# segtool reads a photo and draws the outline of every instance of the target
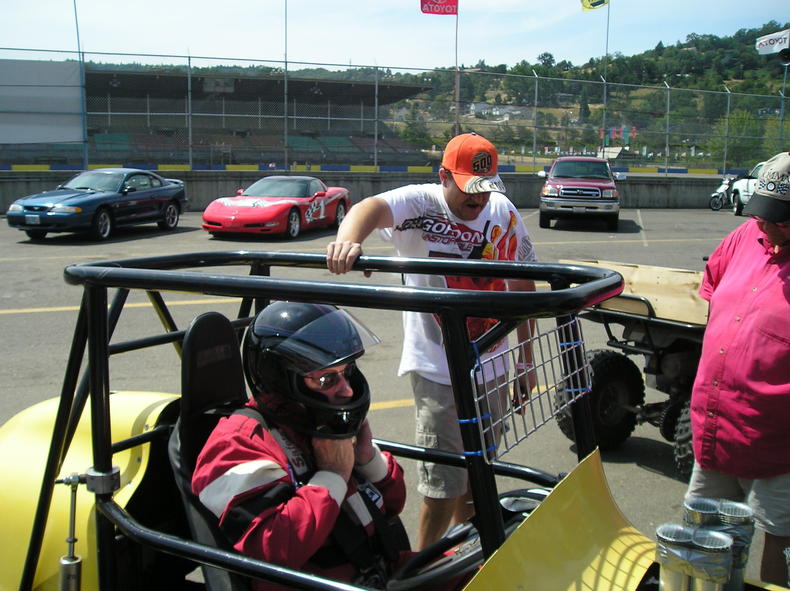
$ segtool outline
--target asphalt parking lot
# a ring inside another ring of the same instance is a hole
[[[213,239],[200,229],[200,213],[185,213],[176,232],[161,233],[154,224],[120,230],[108,242],[96,243],[77,235],[51,235],[44,242],[32,243],[23,232],[9,228],[4,220],[0,220],[1,265],[4,279],[0,287],[0,325],[2,331],[4,364],[0,365],[0,424],[25,407],[58,394],[82,291],[63,282],[63,268],[72,263],[199,251],[236,250],[266,250],[322,253],[334,232],[324,231],[305,233],[293,242],[277,238]],[[540,260],[553,262],[564,259],[594,259],[703,270],[705,258],[727,233],[745,220],[725,211],[695,210],[624,210],[617,233],[608,233],[602,221],[561,221],[551,229],[539,229],[537,210],[522,210],[522,215],[532,236]],[[640,425],[621,449],[604,454],[605,471],[613,495],[625,516],[647,535],[652,536],[658,524],[680,519],[685,483],[674,477],[671,447],[652,425]],[[413,442],[413,411],[408,380],[394,377],[400,351],[401,326],[399,313],[359,309],[358,314],[382,339],[382,343],[369,351],[360,364],[371,384],[374,402],[371,420],[376,437]],[[148,354],[129,362],[120,357],[111,361],[112,388],[179,392],[179,368],[176,354]],[[503,459],[523,462],[550,472],[568,471],[575,461],[575,454],[556,426],[550,423],[523,443],[516,456]],[[132,300],[127,320],[118,326],[118,336],[133,335],[156,319],[144,300]],[[173,294],[175,320],[182,326],[204,308],[183,294]],[[587,349],[602,347],[606,337],[598,326],[584,321]],[[374,234],[364,248],[368,254],[386,255],[392,250]],[[411,532],[416,522],[417,495],[412,495],[404,518]],[[221,302],[213,305],[230,315],[236,313],[232,304]],[[399,282],[399,278],[375,276],[368,281]],[[322,280],[332,279],[329,273],[304,270],[298,273],[317,273]],[[342,280],[366,281],[358,272]],[[407,462],[407,478],[413,479],[413,467]]]

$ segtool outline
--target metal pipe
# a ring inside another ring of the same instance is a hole
[[[107,302],[107,288],[87,284],[86,291],[88,314],[88,344],[91,422],[92,428],[93,472],[99,475],[112,473],[112,466],[109,391],[109,384]],[[116,578],[115,560],[111,553],[101,552],[98,557],[99,588],[111,589]],[[97,515],[96,524],[97,548],[110,548],[114,542],[114,529],[112,523],[101,515]],[[96,495],[97,499],[111,499],[112,494],[104,492]]]
[[[54,423],[50,446],[44,470],[25,560],[19,587],[19,591],[28,591],[32,588],[43,541],[57,473],[60,469],[64,447],[68,431],[69,416],[79,376],[79,372],[87,341],[87,299],[83,297],[73,337],[60,396],[60,400]]]
[[[121,532],[134,542],[171,554],[188,558],[200,563],[221,568],[244,575],[282,584],[292,588],[334,591],[358,591],[359,587],[326,579],[263,562],[243,555],[196,543],[144,527],[135,520],[111,499],[97,499],[97,512],[107,521],[118,528]],[[101,584],[100,588],[112,589],[112,584],[106,587]]]
[[[488,558],[501,546],[505,539],[504,523],[501,510],[499,506],[496,484],[492,467],[487,463],[486,443],[477,422],[485,419],[477,416],[474,400],[475,396],[473,389],[474,372],[472,372],[474,353],[467,336],[466,317],[454,309],[445,309],[439,312],[443,338],[445,344],[449,371],[463,444],[469,478],[469,489],[473,498],[476,517],[483,555]]]
[[[75,548],[75,544],[77,540],[75,531],[76,517],[77,493],[77,488],[80,483],[80,478],[78,474],[73,474],[63,482],[70,485],[69,529],[67,541],[67,554],[60,559],[60,583],[59,587],[60,591],[79,591],[81,586],[81,568],[82,562],[81,558],[74,553]]]

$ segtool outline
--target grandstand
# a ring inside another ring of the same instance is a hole
[[[92,161],[121,162],[141,166],[147,164],[177,164],[191,161],[196,168],[251,164],[280,167],[287,156],[289,163],[312,164],[372,164],[375,159],[394,164],[420,163],[420,151],[405,144],[382,121],[376,122],[376,108],[398,102],[424,91],[424,87],[412,85],[288,77],[288,115],[285,129],[282,73],[263,76],[220,75],[187,77],[185,72],[161,73],[89,70],[86,75],[88,133]]]
[[[217,68],[215,74],[204,68],[199,75],[174,66],[163,71],[131,66],[112,66],[88,63],[85,74],[86,125],[89,162],[147,167],[188,164],[197,169],[209,169],[231,165],[251,165],[281,168],[285,163],[312,164],[421,164],[420,150],[408,146],[382,121],[379,109],[415,96],[427,89],[423,86],[390,82],[300,78],[297,72],[284,77],[281,69],[249,74]],[[27,164],[72,168],[82,165],[83,142],[54,143],[32,139],[17,143],[0,143],[0,166]]]

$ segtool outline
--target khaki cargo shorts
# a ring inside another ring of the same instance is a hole
[[[451,386],[437,383],[427,379],[415,372],[409,372],[415,401],[416,445],[428,448],[457,453],[463,453],[463,445],[452,388]],[[466,469],[428,462],[419,462],[417,491],[425,497],[442,499],[459,497],[466,493],[468,486],[468,475]],[[492,414],[499,415],[498,409],[503,405],[491,404]],[[494,416],[493,420],[497,422],[502,417]]]

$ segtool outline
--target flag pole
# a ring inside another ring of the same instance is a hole
[[[611,4],[610,1],[607,5],[606,31],[605,40],[605,52],[603,64],[603,74],[602,78],[603,84],[603,102],[602,123],[603,135],[601,145],[601,157],[606,158],[606,139],[608,131],[606,122],[607,116],[607,77],[608,55],[609,36],[610,8]]]
[[[455,33],[455,82],[454,87],[455,101],[455,116],[454,135],[460,135],[460,72],[458,62],[458,18],[459,20],[458,10],[456,10]]]

